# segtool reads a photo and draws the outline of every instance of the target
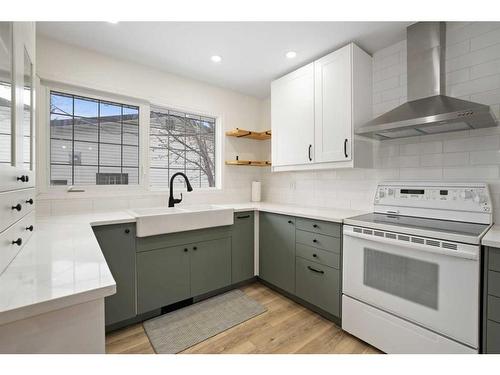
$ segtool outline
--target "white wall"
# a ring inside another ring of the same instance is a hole
[[[341,207],[365,210],[371,210],[374,191],[377,182],[388,179],[407,180],[420,179],[437,180],[484,181],[489,183],[493,198],[496,219],[500,219],[500,128],[490,128],[460,132],[408,138],[381,142],[376,152],[374,169],[336,170],[316,172],[284,173],[266,173],[263,177],[263,198],[272,201],[330,207]],[[485,22],[481,23],[447,23],[446,78],[448,95],[490,105],[500,120],[500,23]],[[374,53],[373,59],[373,115],[377,116],[406,101],[406,40]]]
[[[197,81],[162,72],[148,67],[115,59],[107,56],[38,36],[37,41],[37,73],[41,80],[92,90],[101,95],[119,98],[128,98],[145,103],[150,103],[176,109],[185,110],[216,116],[221,119],[224,131],[236,127],[254,130],[261,130],[263,108],[259,99],[244,95]],[[47,176],[48,154],[47,150],[48,128],[46,113],[42,109],[38,124],[37,163],[37,181],[40,193],[38,199],[37,213],[41,215],[87,211],[92,210],[96,211],[132,207],[166,205],[168,192],[157,193],[129,188],[111,187],[97,192],[69,193],[47,189]],[[258,168],[226,166],[222,165],[223,179],[222,190],[209,192],[195,192],[184,195],[185,202],[215,202],[248,201],[250,197],[250,189],[251,181],[259,178],[261,172]],[[238,154],[241,159],[252,158],[260,158],[266,147],[265,143],[260,145],[254,141],[238,139],[222,136],[223,159],[233,159]],[[41,94],[40,102],[45,108],[47,103]],[[147,171],[147,160],[142,160],[141,163]],[[42,86],[40,92],[47,90]]]

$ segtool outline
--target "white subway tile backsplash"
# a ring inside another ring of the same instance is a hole
[[[485,165],[500,164],[500,150],[492,150],[488,151],[475,151],[470,153],[470,164],[473,165]]]
[[[482,181],[488,179],[499,179],[499,166],[477,166],[475,167],[449,167],[443,168],[443,176],[445,179],[456,180],[480,180]]]
[[[469,164],[469,153],[465,152],[457,152],[453,153],[447,153],[443,154],[443,166],[465,166]]]
[[[473,79],[491,75],[500,74],[500,59],[496,59],[498,60],[489,61],[485,63],[475,65],[470,68],[470,78]]]
[[[458,139],[448,140],[444,141],[444,152],[471,151],[479,149],[486,150],[495,150],[499,148],[500,144],[500,140],[498,135],[491,135],[493,136],[475,137],[464,138]]]
[[[424,155],[420,155],[420,166],[425,167],[439,167],[443,165],[443,154],[422,154]]]
[[[375,83],[373,83],[373,92],[375,93],[391,89],[400,87],[400,77],[399,75],[394,77],[386,79],[383,80]]]
[[[500,43],[500,28],[497,23],[497,28],[473,38],[470,41],[470,48],[472,51],[484,48],[493,45]]]

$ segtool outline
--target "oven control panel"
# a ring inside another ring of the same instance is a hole
[[[492,209],[488,187],[484,184],[469,185],[469,186],[457,184],[428,186],[422,185],[399,185],[393,184],[387,185],[382,184],[377,187],[374,201],[375,205],[401,206],[427,208],[435,208],[462,211],[469,211],[490,213]]]

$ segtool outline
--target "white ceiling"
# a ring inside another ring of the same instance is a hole
[[[38,22],[37,32],[54,39],[116,57],[143,64],[169,72],[209,83],[261,98],[268,97],[270,90],[270,81],[343,45],[350,41],[354,41],[368,52],[372,53],[405,38],[405,29],[411,22],[122,22],[115,24],[104,22]],[[285,53],[290,50],[297,51],[297,57],[290,60],[285,58]],[[222,63],[216,64],[209,60],[212,55],[222,55]]]

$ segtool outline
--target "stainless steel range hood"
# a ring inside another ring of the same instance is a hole
[[[446,27],[444,22],[420,22],[407,27],[407,71],[408,77],[407,102],[361,126],[355,133],[365,136],[378,139],[389,139],[447,132],[453,131],[497,126],[497,121],[489,106],[455,98],[444,95],[445,87],[445,43]]]

